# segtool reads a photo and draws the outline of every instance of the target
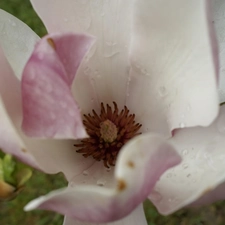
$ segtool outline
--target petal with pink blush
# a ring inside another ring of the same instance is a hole
[[[175,168],[169,170],[164,174],[156,185],[153,192],[150,196],[150,200],[155,204],[160,213],[166,215],[172,213],[181,208],[190,204],[200,198],[214,189],[225,181],[225,150],[224,152],[225,141],[224,137],[225,133],[225,106],[220,106],[220,113],[218,117],[210,126],[205,128],[200,127],[181,129],[177,130],[171,140],[172,143],[183,158],[182,163]],[[223,192],[214,195],[215,200],[219,200],[219,197],[224,198]]]
[[[75,219],[87,222],[101,223],[114,221],[122,218],[126,216],[138,206],[149,194],[162,174],[168,169],[180,163],[181,160],[179,155],[174,151],[173,147],[158,136],[147,134],[135,138],[122,148],[117,163],[115,171],[114,187],[111,188],[101,187],[97,185],[77,185],[75,184],[67,188],[52,192],[49,194],[32,201],[25,207],[25,210],[31,210],[37,208],[42,209],[53,210]]]
[[[225,21],[225,17],[224,13],[225,9],[225,1],[223,0],[215,0],[214,3],[214,14],[213,23],[215,26],[218,41],[219,45],[219,49],[220,67],[219,93],[220,95],[220,102],[225,102],[225,25],[224,27]]]
[[[138,108],[136,115],[137,120],[143,124],[143,131],[164,133],[168,135],[174,128],[194,126],[198,125],[207,126],[214,120],[218,113],[218,100],[216,72],[218,68],[218,61],[215,57],[213,45],[214,35],[210,33],[212,24],[206,10],[210,1],[202,0],[173,0],[169,1],[165,0],[158,1],[152,0],[136,0],[134,8],[134,20],[132,37],[130,58],[131,62],[131,70],[129,88],[127,92],[127,104],[130,110],[133,111]]]
[[[147,225],[147,221],[146,221],[144,212],[142,204],[141,204],[131,213],[126,217],[125,217],[122,219],[114,222],[101,224],[97,223],[99,224],[93,223],[89,223],[78,221],[68,217],[65,217],[64,224],[62,225]]]
[[[11,120],[10,119],[5,109],[5,107],[0,97],[0,125],[1,123],[0,130],[0,149],[8,154],[12,154],[13,155],[23,162],[37,169],[41,168],[40,167],[37,163],[35,159],[27,150],[22,140],[16,131]]]
[[[70,88],[72,81],[74,78],[79,65],[85,54],[93,43],[93,38],[89,36],[73,34],[56,35],[49,35],[42,39],[35,49],[32,55],[24,69],[22,80],[23,119],[23,123],[22,126],[25,133],[30,137],[47,138],[64,138],[71,139],[83,138],[87,135],[85,129],[83,126],[79,108],[72,95]]]
[[[4,52],[6,57],[14,72],[18,79],[21,79],[23,69],[33,51],[35,45],[40,38],[39,38],[37,34],[32,31],[27,25],[12,15],[0,9],[0,44]]]
[[[2,101],[1,106],[0,118],[2,126],[0,128],[1,135],[0,142],[0,147],[5,152],[11,154],[24,162],[47,173],[54,173],[63,172],[68,180],[79,174],[84,170],[88,168],[93,164],[93,160],[84,158],[81,154],[76,153],[76,150],[74,146],[74,141],[68,140],[43,140],[30,138],[23,133],[21,129],[22,117],[22,106],[20,82],[14,75],[1,49],[0,50],[0,66],[1,70],[0,81],[0,93]]]
[[[23,139],[21,137],[18,132],[17,127],[21,125],[22,111],[21,106],[21,102],[20,83],[16,77],[14,76],[13,72],[8,63],[1,48],[0,49],[0,66],[1,70],[0,79],[0,125],[1,123],[0,130],[0,149],[6,153],[12,154],[14,156],[25,163],[35,168],[40,168],[38,163],[33,156],[27,149]]]

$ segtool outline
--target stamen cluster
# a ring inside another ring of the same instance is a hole
[[[128,109],[125,105],[123,110],[119,114],[117,104],[113,101],[114,108],[114,112],[111,107],[107,104],[105,109],[103,102],[101,105],[101,110],[99,116],[93,109],[92,112],[93,115],[89,114],[88,115],[84,114],[84,118],[83,123],[90,138],[86,138],[79,141],[79,143],[74,145],[75,147],[80,148],[76,151],[79,153],[82,153],[84,157],[92,156],[95,160],[99,161],[103,161],[105,167],[115,166],[116,159],[120,149],[128,140],[139,134],[138,131],[142,125],[135,122],[135,114],[130,114]]]

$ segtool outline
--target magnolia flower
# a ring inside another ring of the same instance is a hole
[[[30,210],[35,208],[52,210],[66,215],[64,225],[79,224],[146,224],[141,203],[148,196],[162,214],[168,214],[194,201],[207,192],[221,184],[225,179],[224,171],[223,132],[223,106],[219,107],[218,94],[218,63],[215,38],[209,1],[205,0],[161,0],[111,0],[107,1],[89,0],[48,0],[33,0],[32,4],[46,26],[49,34],[41,40],[24,24],[4,11],[0,13],[0,37],[1,48],[0,65],[2,69],[0,78],[1,108],[0,147],[30,165],[47,173],[63,172],[69,183],[67,188],[52,192],[29,203],[25,209]],[[219,31],[223,18],[222,10],[225,6],[222,1],[216,1],[216,20]],[[225,37],[221,32],[221,41]]]

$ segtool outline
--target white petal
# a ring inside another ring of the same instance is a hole
[[[135,111],[137,120],[143,124],[144,131],[158,132],[167,134],[175,128],[180,127],[200,125],[206,126],[210,124],[216,116],[218,112],[218,100],[216,82],[216,78],[217,60],[214,54],[213,43],[213,33],[210,33],[212,23],[208,21],[209,17],[207,11],[208,1],[204,0],[162,0],[158,1],[154,0],[136,0],[134,8],[134,32],[132,33],[131,56],[131,65],[132,69],[130,77],[129,89],[127,93],[127,104],[132,111]]]
[[[133,212],[126,217],[122,219],[111,223],[97,224],[82,222],[72,219],[68,217],[65,217],[64,224],[62,225],[147,225],[143,208],[143,206],[142,204],[136,208]]]
[[[4,53],[14,72],[17,77],[17,78],[21,79],[23,69],[32,52],[37,41],[40,39],[28,26],[18,19],[10,14],[0,9],[0,44],[3,49]]]
[[[107,1],[91,0],[82,1],[66,0],[48,0],[47,2],[44,0],[32,0],[33,6],[40,16],[47,28],[51,32],[70,31],[87,33],[97,37],[97,41],[83,63],[77,76],[74,83],[74,95],[80,106],[85,112],[89,112],[93,108],[99,107],[101,102],[110,103],[115,100],[120,108],[125,102],[125,97],[129,65],[128,58],[129,48],[131,33],[131,17],[133,2],[133,0],[111,0]]]
[[[70,140],[47,140],[31,139],[26,137],[22,135],[24,141],[26,145],[27,150],[33,155],[43,171],[47,173],[54,173],[63,172],[65,175],[67,180],[69,181],[75,176],[82,173],[82,172],[90,167],[93,163],[93,159],[91,158],[86,159],[80,154],[76,152],[76,148],[73,146],[74,142]]]
[[[76,175],[71,179],[70,180],[70,187],[73,187],[79,185],[92,185],[97,186],[95,185],[101,186],[108,187],[106,188],[111,188],[115,185],[114,176],[114,168],[106,168],[103,163],[104,162],[98,162],[95,160],[91,161],[93,162],[90,167],[83,170],[81,174]],[[88,158],[84,158],[81,154],[79,155],[83,157],[83,162],[85,162],[85,160],[91,160]]]
[[[85,221],[96,223],[112,222],[122,218],[132,212],[138,205],[142,203],[149,194],[162,174],[168,169],[180,163],[180,157],[174,150],[172,146],[159,137],[151,134],[141,135],[134,139],[124,146],[117,161],[114,178],[114,185],[109,188],[103,184],[87,185],[74,182],[69,188],[59,190],[42,197],[36,199],[30,202],[25,208],[25,210],[31,210],[37,208],[42,209],[53,210],[75,219]],[[87,179],[87,175],[83,174],[83,179]],[[90,180],[93,175],[95,174],[90,174]]]
[[[223,0],[214,0],[214,18],[213,22],[214,22],[218,40],[219,44],[219,48],[220,66],[220,77],[219,84],[220,102],[225,102],[225,25],[224,27],[225,21],[225,13],[224,15],[225,7],[225,1]]]
[[[154,193],[150,195],[150,199],[157,207],[160,213],[165,214],[171,213],[189,204],[216,187],[225,181],[225,153],[224,149],[225,143],[225,106],[222,106],[220,110],[220,115],[212,125],[206,128],[199,127],[193,128],[181,129],[177,130],[171,140],[174,145],[183,157],[183,161],[181,165],[179,165],[173,169],[167,171],[156,185]]]

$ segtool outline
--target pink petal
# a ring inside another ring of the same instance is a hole
[[[0,66],[1,70],[0,79],[0,125],[1,123],[0,130],[0,149],[7,153],[11,154],[15,156],[22,161],[36,168],[40,168],[39,167],[33,156],[28,152],[27,152],[23,141],[17,131],[15,127],[15,123],[17,123],[21,114],[21,109],[20,94],[19,83],[12,71],[6,59],[5,58],[1,48],[0,49]]]
[[[142,204],[139,206],[131,213],[126,217],[120,220],[110,223],[106,223],[102,224],[101,222],[101,225],[147,225],[143,208]],[[66,217],[63,225],[100,225],[98,224],[88,223],[75,220],[71,218],[67,217]]]
[[[133,1],[127,0],[122,1],[118,0],[103,1],[89,0],[83,1],[65,0],[31,0],[33,6],[45,24],[49,32],[67,32],[69,31],[87,33],[97,37],[97,40],[80,68],[73,86],[73,90],[79,105],[84,111],[89,113],[92,109],[100,106],[100,102],[111,103],[115,100],[120,108],[124,106],[129,72],[129,50],[131,35],[132,12],[133,8]]]
[[[215,0],[214,2],[213,0],[214,6],[214,14],[213,23],[215,26],[216,31],[219,44],[219,48],[220,68],[220,77],[219,88],[220,98],[220,102],[225,102],[225,33],[224,29],[225,19],[224,13],[225,9],[225,1],[223,0]]]
[[[20,83],[13,73],[1,49],[0,50],[0,66],[1,70],[0,79],[0,100],[0,118],[1,122],[0,133],[0,147],[4,152],[12,154],[20,160],[29,165],[48,173],[54,173],[63,172],[68,180],[70,180],[76,175],[80,174],[84,170],[90,167],[93,163],[93,159],[86,159],[80,154],[76,153],[76,150],[73,145],[73,141],[42,140],[32,139],[23,134],[21,129],[22,117],[22,113],[21,92]]]
[[[0,9],[0,43],[3,50],[7,59],[13,70],[18,79],[21,79],[23,69],[29,58],[33,50],[35,45],[40,38],[25,24],[12,15]]]
[[[36,208],[43,209],[53,210],[63,214],[69,217],[83,221],[92,222],[101,222],[101,223],[114,221],[122,218],[127,215],[139,205],[149,194],[162,174],[168,169],[180,163],[180,158],[174,150],[172,146],[165,142],[162,138],[148,134],[149,135],[142,135],[132,140],[122,149],[118,159],[115,171],[115,183],[113,188],[100,187],[96,185],[73,185],[65,189],[56,191],[32,201],[25,208],[25,210],[31,210]]]
[[[85,54],[93,42],[93,38],[83,35],[66,34],[62,35],[49,35],[42,39],[35,49],[24,70],[22,80],[23,115],[24,115],[22,127],[25,133],[29,136],[43,138],[82,138],[86,136],[86,132],[83,126],[79,109],[70,91],[70,87],[80,63]]]
[[[167,215],[195,201],[206,193],[214,189],[225,181],[225,153],[224,149],[225,143],[225,106],[220,106],[220,114],[216,120],[207,128],[199,127],[183,129],[179,129],[171,139],[172,144],[178,149],[183,158],[182,164],[173,169],[169,170],[163,175],[150,196],[150,200],[155,204],[160,213]],[[219,194],[214,199],[218,200],[220,196],[224,199],[223,193]]]
[[[216,72],[218,63],[212,43],[213,41],[212,24],[207,9],[210,0],[171,0],[173,1],[163,0],[159,1],[153,0],[136,1],[134,7],[134,19],[131,49],[131,70],[129,88],[127,95],[127,104],[130,110],[136,112],[137,121],[143,122],[143,131],[164,133],[168,135],[174,128],[200,125],[205,126],[209,125],[215,118],[218,112],[218,99],[216,79]]]
[[[3,102],[2,102],[0,98],[0,124],[1,122],[0,131],[0,148],[3,152],[14,155],[16,157],[23,162],[39,170],[39,166],[32,155],[26,151],[26,149],[23,142],[13,126],[12,122],[7,114],[6,110],[5,110]]]

